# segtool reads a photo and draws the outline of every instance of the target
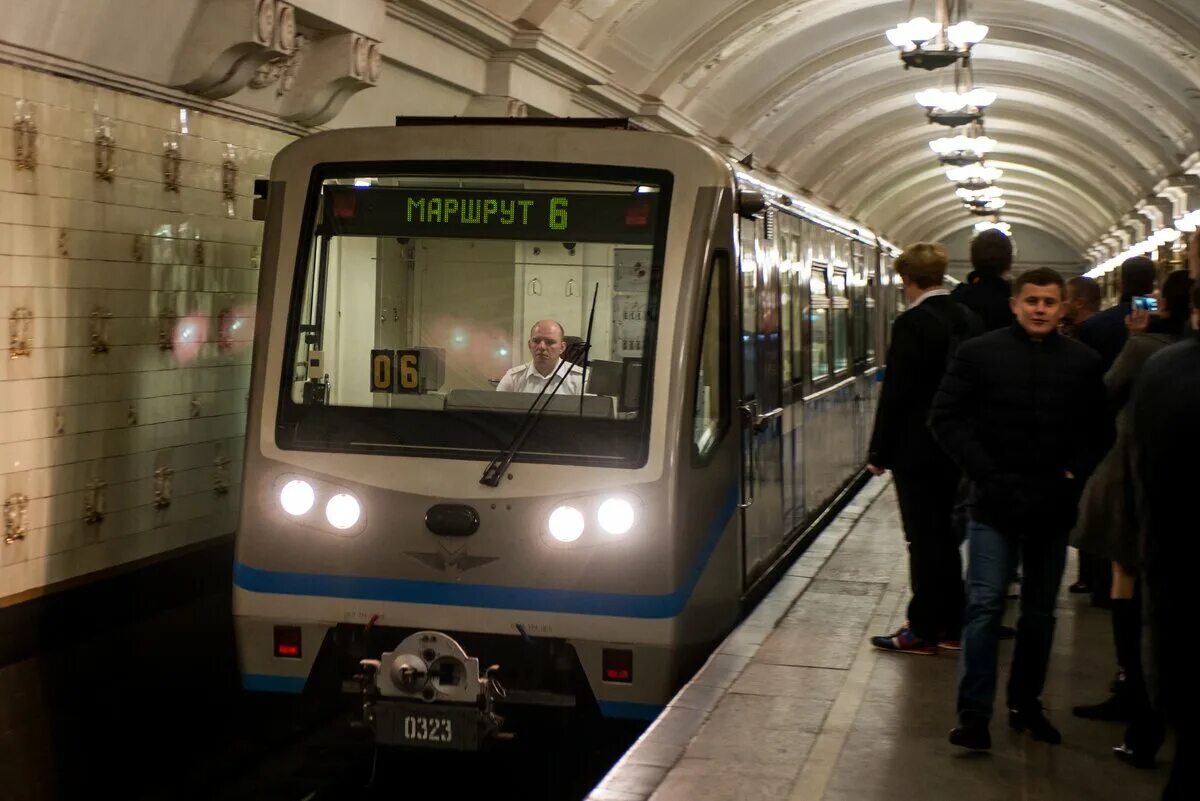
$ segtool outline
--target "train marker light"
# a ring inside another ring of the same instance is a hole
[[[306,514],[313,507],[315,500],[315,493],[313,488],[308,482],[298,479],[294,479],[285,484],[280,493],[280,503],[285,512],[296,517]]]
[[[585,526],[583,514],[573,506],[558,506],[551,514],[548,521],[548,527],[551,535],[560,542],[567,543],[575,541],[582,535]]]

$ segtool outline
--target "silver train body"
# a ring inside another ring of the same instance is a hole
[[[739,617],[744,603],[863,467],[884,337],[899,300],[887,249],[869,232],[771,186],[707,148],[677,136],[627,130],[460,124],[334,131],[298,140],[276,156],[269,187],[233,593],[243,685],[255,690],[365,693],[380,741],[450,740],[435,720],[406,718],[388,735],[377,712],[399,696],[429,707],[596,703],[604,716],[652,718]],[[512,295],[511,330],[489,358],[525,361],[524,332],[564,283],[572,304],[563,332],[583,338],[592,319],[595,382],[607,366],[615,388],[597,392],[575,413],[543,415],[496,487],[480,483],[482,469],[517,431],[522,413],[474,412],[469,407],[503,370],[455,359],[455,343],[483,328],[449,329],[439,321],[509,315],[504,300]],[[424,392],[407,396],[374,390],[400,380],[409,345]],[[458,305],[487,294],[487,309],[447,311],[441,282],[454,282]],[[503,226],[522,225],[522,209],[537,215],[545,200],[551,216],[509,242]],[[616,537],[596,522],[602,503],[620,497],[617,528],[629,528]],[[355,344],[349,327],[333,342],[336,325],[356,326],[353,302],[374,327]],[[573,508],[565,542],[548,521],[559,507]],[[566,261],[590,258],[529,277],[545,252]],[[377,284],[355,302],[351,268]],[[354,520],[335,516],[334,495],[353,498]],[[383,273],[394,262],[406,282],[391,295]],[[457,198],[429,217],[436,187]],[[476,664],[446,669],[441,650]],[[464,247],[493,267],[468,268]],[[383,222],[366,223],[378,195]],[[371,397],[349,398],[370,377]],[[477,202],[484,218],[462,215]]]

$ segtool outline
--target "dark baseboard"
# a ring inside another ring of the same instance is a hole
[[[233,535],[227,534],[193,545],[4,599],[0,608],[0,667],[21,661],[47,651],[56,651],[92,634],[130,625],[206,595],[232,591]]]

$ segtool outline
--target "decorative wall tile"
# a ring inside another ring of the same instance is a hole
[[[249,218],[249,181],[267,173],[275,152],[292,140],[290,136],[219,117],[189,112],[184,130],[178,107],[0,63],[0,191],[0,313],[10,315],[21,307],[31,314],[15,331],[30,347],[16,359],[0,357],[0,500],[17,493],[25,498],[25,538],[0,547],[0,598],[232,531],[236,521],[261,225]],[[32,136],[34,169],[4,168],[17,155],[16,114],[19,98],[32,124],[21,135]],[[164,142],[178,141],[177,189],[164,192]],[[164,308],[169,312],[166,344],[161,336]]]

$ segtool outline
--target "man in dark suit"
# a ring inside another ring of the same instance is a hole
[[[990,229],[979,233],[971,242],[970,254],[973,270],[966,283],[956,288],[954,298],[975,313],[982,322],[985,330],[989,331],[1009,326],[1014,319],[1009,305],[1010,291],[1008,276],[1011,269],[1013,254],[1012,240],[1000,230]]]
[[[1148,295],[1154,292],[1156,280],[1156,269],[1153,261],[1143,256],[1137,256],[1127,259],[1121,266],[1121,283],[1122,293],[1119,303],[1086,319],[1075,328],[1074,337],[1100,354],[1103,369],[1105,373],[1113,364],[1129,336],[1126,319],[1131,313],[1133,297]]]
[[[1200,284],[1192,288],[1192,335],[1158,352],[1146,363],[1136,385],[1131,412],[1135,487],[1142,526],[1143,574],[1148,632],[1147,672],[1156,705],[1176,730],[1176,751],[1162,801],[1179,801],[1200,798],[1200,704],[1195,687],[1195,662],[1190,634],[1195,624],[1195,570],[1200,557],[1196,499],[1196,443],[1200,442],[1200,332]],[[1195,252],[1200,258],[1200,244]]]
[[[908,624],[893,634],[871,637],[872,644],[881,650],[934,655],[939,647],[958,648],[964,598],[960,555],[951,520],[960,471],[934,441],[926,424],[934,395],[958,343],[983,331],[976,316],[953,300],[942,286],[948,259],[941,244],[918,243],[905,250],[894,266],[901,278],[907,309],[894,322],[882,390],[870,447],[868,469],[877,476],[889,468],[893,472],[905,537],[908,543],[913,597],[908,609]]]
[[[1047,743],[1061,743],[1061,733],[1045,718],[1040,701],[1053,641],[1055,604],[1066,559],[1068,533],[1075,522],[1080,489],[1113,440],[1113,422],[1107,410],[1099,357],[1087,347],[1058,334],[1065,283],[1055,271],[1043,267],[1023,273],[1015,283],[1012,307],[1018,321],[1008,328],[989,332],[960,347],[934,398],[930,424],[934,436],[972,481],[971,520],[968,529],[968,600],[964,617],[958,691],[959,727],[951,732],[950,743],[973,750],[991,748],[989,728],[996,693],[998,630],[1003,610],[1012,550],[1019,548],[1024,569],[1016,644],[1008,689],[1009,725]]]

